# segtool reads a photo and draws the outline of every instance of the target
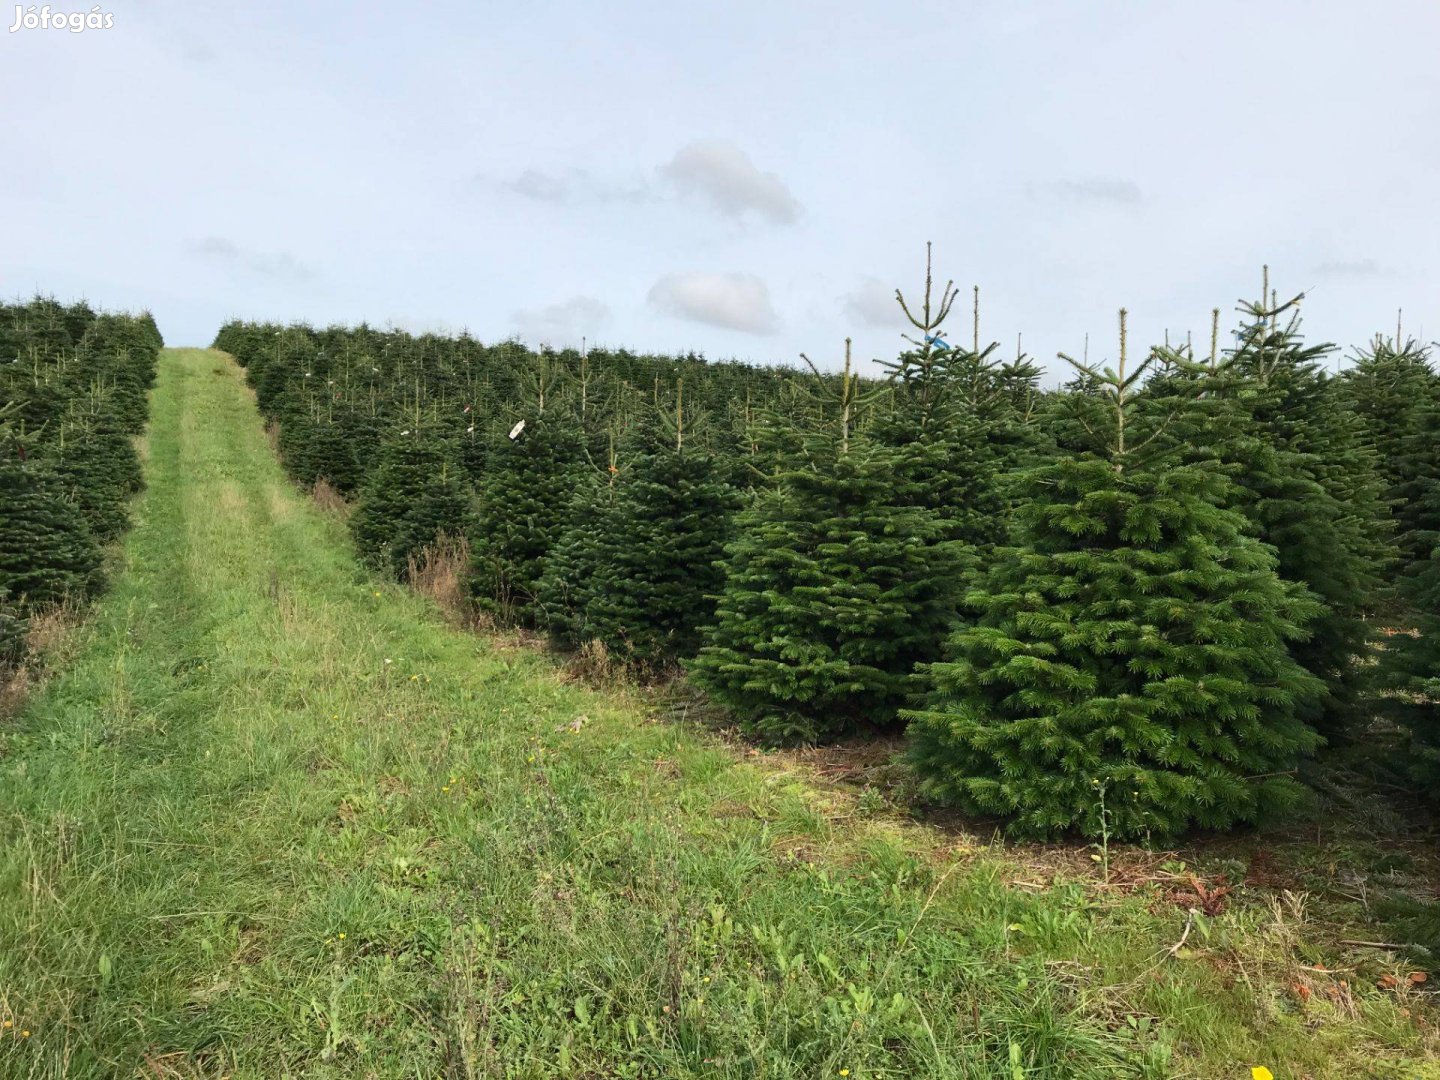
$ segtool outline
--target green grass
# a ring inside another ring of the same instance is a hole
[[[873,800],[829,793],[679,725],[653,722],[633,692],[585,690],[542,654],[449,630],[428,603],[357,568],[342,526],[291,489],[269,450],[238,369],[214,351],[165,352],[148,441],[148,482],[114,587],[71,645],[69,662],[0,734],[0,1010],[0,1073],[11,1077],[178,1076],[853,1077],[1245,1077],[1264,1064],[1278,1077],[1434,1076],[1435,1020],[1417,993],[1373,990],[1358,977],[1332,1001],[1304,901],[1242,889],[1220,916],[1199,919],[1176,951],[1187,917],[1166,895],[1167,873],[1124,878],[1143,853],[1117,850],[1109,884],[1085,852],[1011,849],[904,822]],[[1303,1008],[1289,985],[1298,976],[1317,988]]]

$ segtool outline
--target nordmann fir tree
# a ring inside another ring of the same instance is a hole
[[[1320,365],[1329,347],[1303,345],[1299,336],[1299,296],[1287,303],[1244,304],[1245,321],[1234,349],[1221,355],[1218,346],[1218,311],[1213,313],[1210,359],[1206,364],[1195,364],[1185,349],[1159,349],[1164,371],[1147,387],[1142,404],[1168,425],[1162,440],[1185,461],[1214,461],[1236,484],[1232,505],[1249,519],[1252,534],[1275,549],[1279,576],[1304,588],[1321,604],[1304,637],[1290,641],[1291,655],[1326,685],[1325,693],[1309,706],[1303,717],[1334,745],[1355,737],[1367,718],[1363,684],[1369,671],[1370,629],[1381,569],[1388,551],[1378,485],[1370,455],[1360,446],[1354,418],[1343,409]],[[1277,318],[1288,310],[1290,318],[1282,325]]]
[[[366,480],[350,523],[358,550],[367,562],[403,580],[412,559],[420,558],[424,549],[445,540],[466,535],[473,518],[470,493],[457,462],[458,453],[453,443],[428,424],[417,403],[405,427],[385,438],[379,453],[379,465]]]
[[[1288,774],[1320,741],[1297,714],[1323,687],[1292,660],[1287,645],[1315,611],[1315,603],[1276,574],[1273,552],[1248,535],[1247,519],[1228,506],[1235,489],[1213,463],[1177,461],[1161,449],[1161,428],[1146,423],[1135,396],[1155,356],[1129,371],[1122,310],[1119,369],[1096,370],[1062,355],[1101,393],[1105,413],[1082,418],[1093,439],[1093,450],[1033,468],[1019,480],[1021,546],[1003,550],[965,601],[975,620],[954,633],[948,659],[928,668],[933,689],[923,707],[909,712],[913,760],[926,794],[973,814],[1005,816],[1016,834],[1043,836],[1065,832],[1126,837],[1172,835],[1193,825],[1215,828],[1260,818],[1301,798],[1302,787]]]
[[[549,553],[562,536],[583,454],[577,427],[559,393],[561,379],[547,357],[541,356],[532,372],[526,396],[530,399],[514,426],[497,440],[486,461],[471,545],[476,603],[481,609],[506,622],[535,624],[541,614],[536,607],[536,595]]]
[[[1260,539],[1276,547],[1280,577],[1308,588],[1323,606],[1303,639],[1292,643],[1292,656],[1326,684],[1326,693],[1306,716],[1334,746],[1357,738],[1369,718],[1367,681],[1371,673],[1372,617],[1380,605],[1384,572],[1394,557],[1393,537],[1382,500],[1383,485],[1374,454],[1364,446],[1363,422],[1350,410],[1323,365],[1332,345],[1304,345],[1299,334],[1301,296],[1281,305],[1272,290],[1268,304],[1245,304],[1246,322],[1231,364],[1244,381],[1247,422],[1270,452],[1268,467],[1243,468],[1237,477],[1246,494],[1242,507],[1255,525]]]
[[[854,431],[861,410],[873,402],[874,392],[861,395],[852,367],[848,339],[844,372],[838,384],[813,368],[815,398],[828,405],[830,423],[807,436],[752,507],[738,514],[735,538],[727,547],[726,577],[714,624],[706,630],[698,657],[688,666],[696,682],[733,713],[749,731],[769,741],[811,741],[831,738],[864,725],[889,726],[912,687],[913,669],[953,621],[958,589],[961,545],[942,542],[946,526],[933,511],[896,502],[896,452]]]
[[[895,295],[900,310],[918,336],[902,335],[910,347],[894,361],[876,361],[889,373],[891,395],[874,431],[877,440],[896,450],[897,501],[931,511],[945,523],[943,540],[988,545],[1001,538],[1005,516],[990,439],[975,404],[977,396],[989,390],[997,362],[991,359],[995,346],[967,351],[949,344],[940,334],[958,294],[952,281],[945,283],[938,300],[934,297],[930,247],[928,243],[924,291],[914,312],[898,288]],[[976,314],[978,341],[978,292]]]
[[[1411,468],[1407,482],[1412,493],[1405,515],[1409,526],[1406,534],[1407,550],[1423,556],[1407,562],[1397,580],[1399,628],[1386,637],[1380,659],[1381,678],[1389,711],[1409,730],[1411,738],[1402,763],[1425,796],[1440,803],[1440,473],[1433,474],[1422,464],[1434,458],[1440,438],[1440,393],[1424,404],[1401,444],[1400,452],[1421,465]]]
[[[545,559],[544,569],[536,588],[537,619],[559,647],[574,649],[595,638],[588,621],[590,605],[597,592],[601,562],[607,558],[621,534],[614,514],[620,467],[613,432],[608,441],[604,471],[588,467],[578,470],[575,477],[576,488],[566,512],[566,524]]]
[[[714,456],[700,438],[700,416],[686,410],[683,382],[678,382],[671,407],[658,400],[652,413],[633,426],[627,442],[626,468],[621,472],[611,519],[594,562],[595,579],[586,609],[586,634],[603,642],[612,654],[647,670],[658,670],[695,655],[700,645],[700,629],[711,621],[724,578],[721,562],[738,498],[722,480]]]
[[[100,551],[79,507],[66,497],[63,480],[36,451],[36,438],[18,431],[5,416],[13,407],[0,410],[0,507],[0,597],[0,661],[11,662],[19,659],[23,647],[25,622],[33,612],[70,598],[84,600],[99,590],[103,583]]]
[[[1432,366],[1429,350],[1414,339],[1403,338],[1398,324],[1393,340],[1377,335],[1368,348],[1360,352],[1339,380],[1344,399],[1363,420],[1364,437],[1387,487],[1384,496],[1394,520],[1394,531],[1403,570],[1430,561],[1424,522],[1427,490],[1440,482],[1440,434],[1433,425],[1440,402],[1440,377]]]

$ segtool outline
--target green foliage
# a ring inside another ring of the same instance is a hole
[[[99,545],[116,537],[128,523],[128,500],[141,486],[140,464],[131,438],[142,430],[161,337],[148,313],[140,316],[98,314],[83,302],[68,307],[41,296],[22,304],[0,304],[0,665],[22,659],[26,621],[32,612],[68,598],[84,600],[101,586]]]
[[[1403,604],[1404,624],[1386,639],[1380,662],[1383,684],[1388,692],[1386,704],[1411,733],[1411,743],[1403,764],[1426,796],[1440,802],[1440,484],[1431,485],[1418,505],[1406,511],[1413,524],[1410,535],[1416,550],[1429,550],[1428,558],[1408,564],[1397,589]],[[1440,425],[1440,405],[1431,412],[1431,419]],[[1429,432],[1440,432],[1440,426],[1431,426]]]
[[[1235,488],[1208,463],[1177,464],[1158,451],[1157,431],[1138,428],[1134,395],[1146,364],[1127,376],[1123,350],[1119,372],[1089,372],[1103,388],[1109,428],[1097,430],[1098,450],[1034,468],[1021,480],[1021,546],[1002,551],[965,601],[975,620],[955,632],[948,659],[927,669],[933,688],[924,707],[909,712],[913,759],[927,795],[975,814],[1006,816],[1017,833],[1047,835],[1073,830],[1092,836],[1170,835],[1194,825],[1216,828],[1258,819],[1299,799],[1300,786],[1287,775],[1319,742],[1298,711],[1324,688],[1290,658],[1288,646],[1318,609],[1302,590],[1279,579],[1272,552],[1248,535],[1246,518],[1230,506]]]
[[[68,597],[83,600],[94,594],[102,585],[100,550],[79,508],[66,497],[61,479],[42,463],[23,460],[12,450],[0,457],[0,503],[6,510],[0,517],[0,605],[22,613],[63,601]]]
[[[593,639],[601,641],[613,656],[642,668],[659,669],[694,655],[700,644],[700,629],[710,622],[724,578],[720,563],[736,503],[735,492],[721,479],[714,455],[697,441],[694,416],[687,418],[678,399],[673,414],[667,409],[637,425],[627,438],[607,482],[596,484],[589,505],[573,508],[557,561],[546,567],[547,589],[560,616],[552,625],[570,645]]]
[[[857,401],[847,362],[845,382],[834,405],[834,430],[807,438],[804,450],[736,521],[736,538],[727,548],[727,573],[715,620],[691,669],[693,678],[756,734],[770,741],[811,741],[830,738],[865,725],[888,726],[911,690],[914,665],[934,655],[953,622],[965,557],[960,545],[945,539],[945,522],[934,512],[897,501],[898,452],[849,434]]]
[[[477,605],[506,621],[533,622],[537,618],[536,595],[549,551],[562,537],[580,463],[580,450],[577,434],[563,419],[541,414],[532,416],[515,439],[505,438],[494,447],[485,465],[485,483],[480,493],[472,543]]]
[[[1308,706],[1304,717],[1334,745],[1357,738],[1369,718],[1366,681],[1371,670],[1371,620],[1380,600],[1382,575],[1392,552],[1374,455],[1362,445],[1362,430],[1322,367],[1330,346],[1305,346],[1300,338],[1298,313],[1280,324],[1277,310],[1250,304],[1234,351],[1195,364],[1185,350],[1160,350],[1166,371],[1148,387],[1144,402],[1152,421],[1168,422],[1163,442],[1185,461],[1215,463],[1237,485],[1229,503],[1247,517],[1251,534],[1275,549],[1280,578],[1303,587],[1320,606],[1301,637],[1289,643],[1292,657],[1327,686],[1324,695]]]
[[[623,541],[614,508],[618,469],[612,463],[608,468],[615,470],[602,475],[591,469],[582,469],[577,475],[575,493],[566,512],[567,525],[547,556],[536,590],[537,620],[562,647],[573,648],[597,637],[590,624],[589,609],[598,592],[600,567],[606,559],[613,557],[615,545]]]
[[[1426,521],[1426,496],[1440,481],[1440,440],[1435,423],[1440,414],[1440,376],[1431,368],[1429,350],[1414,341],[1376,337],[1367,349],[1360,352],[1339,382],[1346,403],[1362,421],[1362,438],[1373,453],[1386,485],[1385,498],[1394,517],[1394,530],[1404,569],[1429,559],[1428,532],[1435,527]]]
[[[410,561],[441,536],[464,536],[472,522],[471,498],[444,443],[407,428],[393,437],[382,449],[380,464],[362,491],[351,524],[359,550],[368,562],[403,580]]]

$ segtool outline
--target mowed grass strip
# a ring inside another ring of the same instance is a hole
[[[883,820],[857,821],[800,784],[739,761],[698,733],[649,721],[633,699],[569,685],[548,658],[449,630],[425,602],[358,569],[341,525],[291,489],[267,446],[240,371],[222,353],[167,349],[154,399],[146,489],[116,583],[82,633],[76,658],[0,736],[0,1073],[6,1076],[461,1077],[1245,1077],[1256,1063],[1282,1076],[1416,1075],[1433,1036],[1389,996],[1368,994],[1328,1013],[1302,1012],[1269,977],[1296,958],[1296,912],[1241,905],[1192,934],[1197,961],[1170,953],[1186,917],[1155,890],[1100,891],[1083,882],[1019,889],[1002,847],[955,851],[939,834]]]

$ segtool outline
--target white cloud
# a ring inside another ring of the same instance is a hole
[[[773,223],[786,224],[796,221],[803,208],[776,173],[760,171],[743,150],[731,143],[717,140],[694,141],[681,148],[669,163],[660,167],[660,171],[682,194],[695,194],[709,201],[715,210],[725,216],[739,218],[750,212]]]
[[[582,336],[593,339],[595,332],[610,320],[610,310],[601,300],[585,296],[575,296],[563,302],[536,309],[519,310],[512,314],[511,321],[520,337],[532,345],[548,345],[559,348],[580,346]]]
[[[582,202],[627,202],[636,203],[653,201],[657,195],[645,185],[640,183],[626,185],[604,180],[584,169],[570,168],[556,172],[530,168],[509,180],[501,181],[499,187],[533,201],[563,204]]]
[[[866,278],[854,289],[843,297],[843,310],[847,316],[867,326],[887,328],[902,328],[907,325],[905,318],[896,299],[894,288],[875,278]]]
[[[189,242],[186,247],[188,253],[193,257],[217,264],[245,270],[261,276],[277,278],[306,279],[314,276],[312,271],[301,263],[289,252],[264,252],[243,247],[225,238],[212,236]]]
[[[1135,182],[1119,178],[1095,177],[1091,178],[1052,180],[1028,185],[1032,197],[1059,199],[1077,202],[1123,205],[1138,205],[1143,197],[1141,190]]]
[[[653,307],[674,317],[758,335],[772,334],[779,329],[779,320],[773,308],[766,284],[757,276],[741,273],[674,273],[662,276],[650,290],[648,300]]]

